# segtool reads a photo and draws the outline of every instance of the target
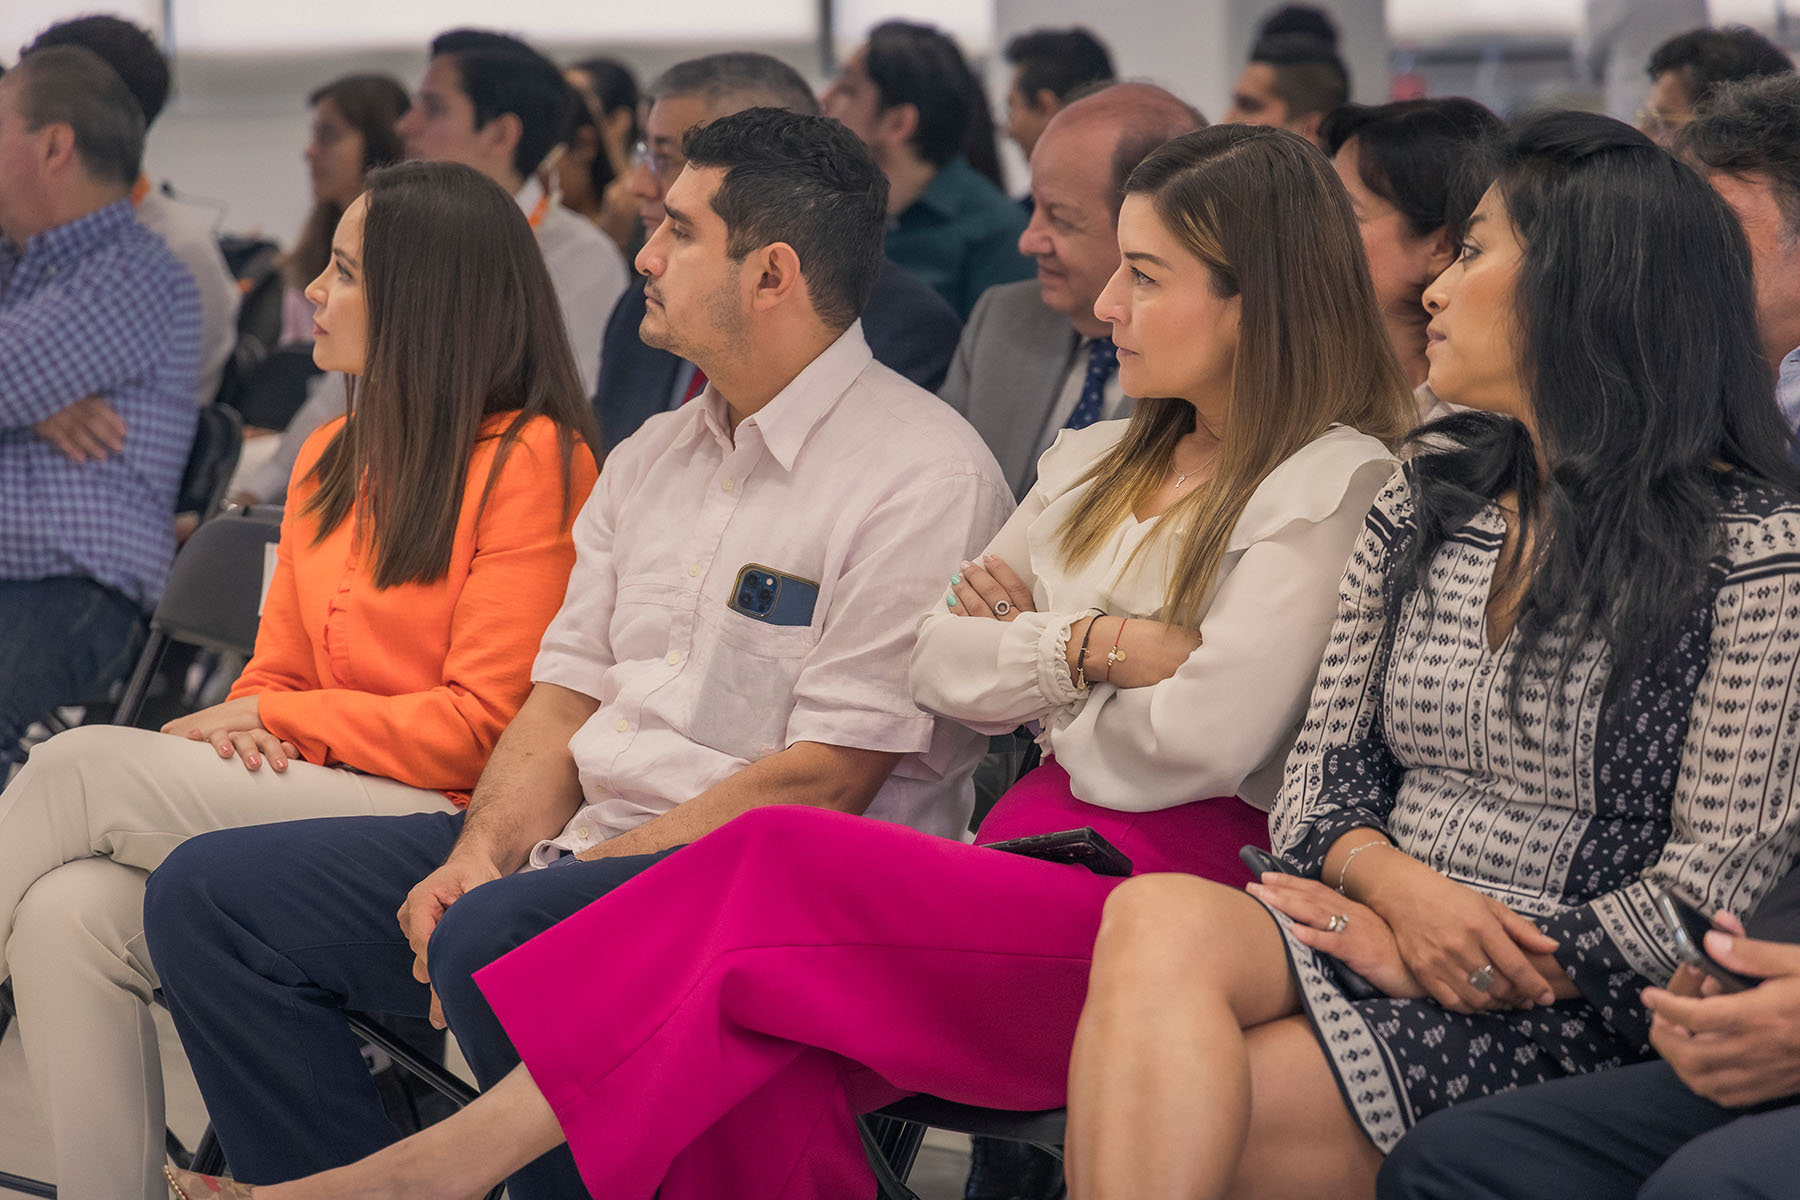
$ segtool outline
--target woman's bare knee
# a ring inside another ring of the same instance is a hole
[[[1276,926],[1259,904],[1239,890],[1186,874],[1152,874],[1132,878],[1114,890],[1106,903],[1096,945],[1090,989],[1148,996],[1178,992],[1197,999],[1209,992],[1221,997],[1250,1024],[1291,1011],[1287,967]]]

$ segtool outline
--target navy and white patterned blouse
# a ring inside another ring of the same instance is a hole
[[[1490,648],[1485,610],[1506,527],[1497,508],[1480,512],[1436,552],[1424,586],[1406,595],[1390,627],[1383,598],[1386,573],[1414,531],[1409,486],[1402,475],[1377,500],[1342,585],[1339,613],[1306,720],[1272,815],[1274,843],[1316,878],[1330,845],[1353,828],[1374,828],[1432,868],[1522,912],[1561,943],[1557,956],[1581,994],[1547,1008],[1463,1016],[1425,1000],[1349,1000],[1324,960],[1289,938],[1304,1001],[1362,1126],[1383,1152],[1419,1117],[1454,1102],[1526,1083],[1630,1062],[1648,1055],[1648,1018],[1637,993],[1670,975],[1676,964],[1651,898],[1666,886],[1703,911],[1748,912],[1794,864],[1800,848],[1800,501],[1721,477],[1722,548],[1670,654],[1639,666],[1607,697],[1610,657],[1597,642],[1579,647],[1553,698],[1542,683],[1523,684],[1516,708],[1506,698],[1515,638]]]
[[[58,576],[85,576],[117,590],[148,610],[160,596],[174,549],[172,518],[179,481],[193,440],[201,342],[201,302],[195,281],[157,235],[137,224],[130,201],[124,200],[29,239],[22,248],[0,240],[0,579],[27,580]],[[32,425],[92,393],[105,398],[128,427],[123,451],[101,462],[73,463],[35,432]]]

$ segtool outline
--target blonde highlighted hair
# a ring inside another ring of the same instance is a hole
[[[1144,544],[1178,538],[1162,615],[1170,624],[1197,624],[1234,527],[1254,491],[1278,465],[1338,422],[1395,445],[1416,423],[1416,407],[1380,316],[1359,232],[1347,195],[1327,158],[1302,138],[1274,128],[1226,125],[1182,135],[1153,152],[1130,176],[1125,194],[1147,196],[1162,222],[1207,269],[1219,297],[1242,297],[1238,341],[1226,419],[1212,479],[1176,502]],[[1184,398],[1139,398],[1123,438],[1082,477],[1090,485],[1059,533],[1060,549],[1073,564],[1089,561],[1112,532],[1167,480],[1176,443],[1196,427],[1196,409]]]

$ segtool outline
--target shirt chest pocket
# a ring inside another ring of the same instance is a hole
[[[754,760],[782,750],[798,682],[819,634],[812,626],[775,626],[740,614],[722,606],[699,617],[690,669],[684,673],[684,685],[692,689],[687,707],[692,716],[692,737],[734,756]]]

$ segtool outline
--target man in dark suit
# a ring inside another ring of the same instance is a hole
[[[1037,459],[1062,430],[1129,415],[1131,403],[1119,390],[1109,325],[1095,317],[1092,306],[1119,265],[1117,219],[1127,178],[1143,158],[1167,140],[1206,124],[1197,112],[1162,87],[1127,82],[1103,88],[1063,108],[1048,123],[1035,146],[1031,162],[1034,213],[1019,245],[1037,264],[1037,280],[995,285],[978,300],[939,395],[969,419],[994,453],[1016,494],[1022,499],[1035,480]]]
[[[1648,988],[1643,995],[1653,1014],[1650,1040],[1662,1059],[1520,1089],[1436,1113],[1401,1140],[1380,1174],[1380,1200],[1459,1200],[1466,1197],[1525,1200],[1558,1195],[1594,1200],[1664,1200],[1703,1196],[1711,1200],[1767,1200],[1794,1195],[1800,1179],[1800,870],[1775,887],[1745,928],[1730,918],[1715,919],[1719,932],[1706,934],[1706,950],[1716,962],[1757,982],[1747,990],[1730,994],[1689,966],[1681,967],[1667,989]]]
[[[751,107],[768,106],[817,115],[819,105],[801,76],[785,63],[761,53],[722,53],[677,64],[652,83],[646,94],[652,103],[646,122],[645,139],[635,156],[630,181],[647,235],[663,222],[663,195],[685,165],[681,142],[688,130]],[[679,406],[701,392],[706,381],[688,361],[643,343],[638,332],[646,310],[642,283],[628,287],[609,317],[603,339],[595,403],[607,449],[634,433],[650,416]],[[936,391],[944,378],[962,328],[957,313],[930,288],[888,260],[862,317],[865,337],[876,359],[925,389]]]

